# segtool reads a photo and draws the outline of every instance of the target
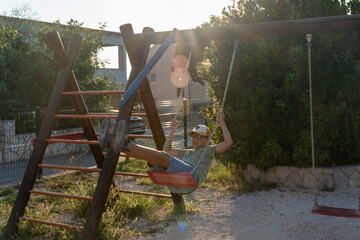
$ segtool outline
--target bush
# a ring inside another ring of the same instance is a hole
[[[252,163],[263,170],[275,165],[288,165],[302,167],[311,167],[311,156],[309,110],[308,63],[306,40],[305,36],[276,37],[242,40],[238,49],[225,108],[227,124],[234,140],[234,147],[222,157],[228,162],[243,166]],[[332,34],[313,34],[312,52],[313,107],[314,115],[315,153],[317,165],[327,166],[358,163],[360,158],[360,127],[358,103],[360,99],[360,86],[358,82],[360,71],[360,52],[359,45],[360,41],[358,31]],[[239,1],[237,5],[224,10],[222,18],[213,17],[208,25],[217,25],[303,18],[321,16],[346,14],[346,7],[337,1],[309,1],[309,4],[300,6],[290,1]],[[208,66],[198,66],[198,75],[209,82],[212,96],[217,107],[222,98],[223,91],[226,81],[233,48],[233,42],[219,41],[210,43],[204,50],[204,56],[210,61]],[[204,111],[208,118],[214,119],[214,109],[208,106]],[[247,8],[257,2],[251,16],[247,14]],[[214,139],[221,141],[221,134],[217,134]]]

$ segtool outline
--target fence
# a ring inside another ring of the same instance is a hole
[[[32,140],[35,138],[46,109],[36,108],[34,109],[25,109],[9,111],[0,111],[0,188],[9,185],[15,185],[20,183],[23,176],[33,149]],[[84,166],[86,167],[95,166],[95,161],[88,145],[74,144],[57,143],[48,145],[42,163],[75,166]],[[182,104],[178,117],[180,124],[177,135],[174,143],[178,146],[186,146],[187,139],[186,135],[181,136],[187,129],[187,123],[192,126],[186,118],[190,119],[197,123],[204,122],[204,118],[199,114],[198,108],[194,112],[191,107],[189,112],[183,111],[183,109],[187,110]],[[57,135],[84,131],[80,126],[80,121],[75,119],[57,119],[55,123],[52,135]],[[176,107],[177,101],[167,101],[157,103],[159,113],[163,128],[167,132]],[[49,176],[65,172],[62,170],[43,169],[42,176]],[[89,112],[111,112],[112,107],[105,108],[97,107],[88,107]],[[59,112],[63,114],[74,114],[76,109],[70,108],[62,108]],[[96,130],[99,130],[100,120],[97,119],[93,121]],[[146,134],[151,134],[146,118],[144,118],[144,123],[147,127]],[[138,104],[134,109],[139,112],[143,111],[141,104]],[[197,105],[206,105],[206,102],[197,101]],[[152,140],[146,140],[148,145],[152,144]],[[185,106],[188,105],[185,101]]]

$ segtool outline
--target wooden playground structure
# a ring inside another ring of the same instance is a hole
[[[29,221],[61,227],[77,229],[82,231],[82,240],[95,239],[113,179],[114,175],[129,174],[115,172],[120,154],[110,147],[107,151],[105,157],[99,145],[98,136],[90,119],[109,117],[108,115],[89,113],[82,95],[89,94],[124,94],[118,91],[84,92],[80,91],[73,68],[82,40],[80,35],[73,35],[66,52],[58,32],[52,32],[47,35],[60,70],[39,133],[16,199],[4,233],[5,239],[11,238],[16,232],[19,221]],[[345,16],[338,16],[285,21],[270,22],[187,30],[182,30],[170,32],[155,32],[150,28],[144,28],[142,34],[134,34],[131,24],[122,25],[120,29],[130,61],[132,67],[125,92],[119,106],[119,114],[110,116],[116,119],[115,131],[120,140],[120,148],[124,145],[122,138],[126,133],[126,127],[119,129],[119,121],[128,123],[131,116],[137,91],[141,96],[149,123],[157,149],[162,149],[165,139],[159,116],[147,78],[147,71],[151,71],[151,66],[146,63],[151,44],[162,44],[165,50],[169,44],[179,42],[200,42],[214,40],[230,40],[262,37],[295,35],[311,33],[325,33],[360,30],[360,15],[347,15]],[[84,226],[73,226],[61,223],[53,223],[25,217],[25,209],[32,194],[37,194],[79,199],[79,201],[92,201]],[[100,172],[95,192],[92,197],[84,196],[72,196],[64,194],[46,192],[33,189],[39,169],[44,168],[57,168],[78,171],[85,171]],[[41,164],[48,143],[66,142],[77,144],[89,144],[97,165],[97,169],[75,168]],[[81,133],[51,137],[56,118],[78,118],[85,132]],[[58,112],[64,95],[72,96],[77,115],[59,115]],[[183,200],[181,195],[174,194],[170,195],[159,195],[159,197],[173,198],[175,204],[180,204]],[[162,54],[158,55],[153,61],[154,65]],[[135,174],[140,177],[148,177],[147,175]]]

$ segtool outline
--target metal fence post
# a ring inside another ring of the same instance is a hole
[[[184,147],[187,147],[187,100],[185,99],[183,99],[183,109],[184,113],[183,117],[184,133]]]
[[[41,123],[41,115],[40,108],[41,107],[37,106],[35,108],[35,126],[36,138],[38,135]],[[42,169],[43,168],[40,168],[38,174],[38,179],[41,179],[43,174]]]

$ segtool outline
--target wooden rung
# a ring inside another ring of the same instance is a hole
[[[51,136],[47,141],[48,144],[59,143],[63,143],[82,144],[97,145],[99,141],[95,140],[81,140],[86,138],[84,132],[77,132],[79,133],[66,134],[54,136]],[[132,134],[128,134],[129,139],[130,138],[141,138],[150,139],[154,138],[153,135],[146,135]],[[34,147],[37,139],[35,138],[31,140],[31,143]],[[99,136],[101,134],[97,133],[96,132],[95,136]],[[120,156],[125,156],[126,158],[126,155],[122,155]]]
[[[62,139],[55,139],[51,138],[46,140],[48,144],[61,143],[66,143],[77,144],[81,144],[98,145],[99,143],[99,141],[93,140],[89,141],[91,140],[78,140]]]
[[[65,228],[68,228],[78,230],[83,230],[83,227],[71,225],[68,224],[58,223],[47,221],[36,219],[34,219],[26,217],[21,217],[20,219],[24,221],[27,221],[37,223],[53,226]]]
[[[129,156],[123,153],[119,153],[121,154],[118,156],[123,157],[127,157]],[[106,152],[102,152],[102,155],[105,156],[108,154]]]
[[[59,193],[50,192],[46,191],[33,190],[29,190],[29,194],[30,193],[41,195],[51,196],[58,197],[69,198],[81,200],[92,201],[92,197],[82,196],[77,196],[65,194]]]
[[[118,115],[119,114],[103,113],[91,113],[89,114],[80,115],[74,114],[58,114],[54,115],[55,118],[68,119],[103,119],[107,118],[116,119]],[[131,116],[133,116],[146,117],[146,113],[132,113]]]
[[[40,164],[36,165],[39,167],[46,168],[58,169],[67,170],[81,171],[88,172],[101,172],[101,169],[99,168],[94,168],[76,167],[64,166],[45,164]],[[139,177],[143,177],[147,178],[150,177],[146,174],[131,173],[123,172],[115,172],[114,175],[128,176]]]
[[[137,194],[138,195],[152,196],[157,197],[168,198],[172,198],[172,196],[171,195],[163,194],[151,193],[147,192],[135,191],[125,190],[121,189],[117,189],[117,191],[125,193]]]
[[[128,138],[143,138],[150,139],[154,138],[153,135],[146,135],[132,134],[128,134],[128,136],[127,134]]]
[[[62,95],[117,95],[124,94],[125,91],[72,91],[68,92],[62,92]]]

